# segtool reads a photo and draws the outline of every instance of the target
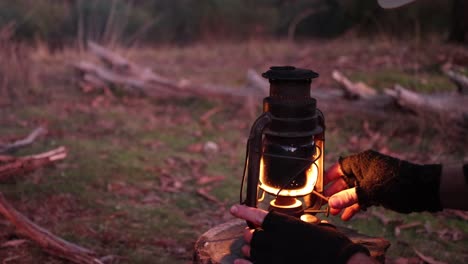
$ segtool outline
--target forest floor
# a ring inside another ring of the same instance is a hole
[[[227,209],[238,201],[247,137],[254,118],[245,110],[243,102],[198,97],[159,99],[125,95],[118,87],[112,87],[112,93],[97,91],[83,92],[77,82],[77,74],[69,64],[87,56],[71,49],[51,54],[41,48],[26,51],[23,63],[3,61],[3,70],[19,79],[5,83],[0,91],[0,143],[26,135],[39,124],[46,125],[49,131],[46,137],[13,154],[18,156],[45,151],[63,144],[69,151],[68,158],[53,167],[45,168],[0,185],[0,190],[15,207],[39,225],[68,240],[96,251],[100,256],[117,255],[121,263],[191,263],[195,239],[212,227],[232,219]],[[321,75],[311,86],[316,90],[339,89],[331,77],[331,70],[338,69],[357,81],[362,81],[379,90],[399,83],[407,88],[427,93],[455,90],[455,86],[443,76],[439,69],[444,62],[460,60],[468,64],[468,49],[431,40],[421,43],[380,39],[368,40],[351,38],[328,41],[313,41],[296,44],[278,41],[257,41],[238,43],[208,43],[182,47],[161,47],[133,49],[116,49],[122,54],[162,75],[177,79],[243,88],[248,68],[263,72],[273,65],[292,65],[312,69]],[[340,156],[371,148],[416,162],[425,163],[453,161],[468,162],[468,138],[453,131],[454,125],[404,112],[393,111],[382,117],[337,110],[334,104],[350,104],[338,99],[333,105],[318,103],[326,118],[326,165],[332,165]],[[422,263],[421,256],[428,262],[468,263],[468,221],[455,212],[398,214],[379,208],[372,208],[343,223],[338,217],[330,217],[331,223],[351,227],[365,234],[386,238],[392,243],[387,254],[387,263]],[[31,242],[20,243],[14,247],[4,243],[18,238],[6,220],[0,219],[0,259],[5,263],[67,263],[45,253]],[[256,112],[261,113],[261,101]]]

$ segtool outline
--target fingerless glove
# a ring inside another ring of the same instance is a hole
[[[266,217],[262,225],[262,229],[257,229],[254,233],[251,242],[251,257],[255,264],[278,264],[301,263],[346,263],[349,258],[356,253],[361,252],[365,254],[370,255],[368,250],[364,246],[354,243],[343,234],[337,231],[334,227],[327,225],[310,224],[293,217],[271,211]]]
[[[339,163],[344,174],[344,178],[349,187],[356,187],[359,204],[363,210],[370,206],[379,205],[392,210],[403,213],[426,211],[434,212],[442,209],[439,196],[439,189],[442,166],[438,164],[426,165],[419,165],[378,153],[378,152],[370,150],[364,152],[339,159]]]

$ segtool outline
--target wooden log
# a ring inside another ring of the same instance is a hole
[[[88,42],[88,47],[90,51],[108,65],[112,68],[108,69],[89,62],[82,62],[72,65],[83,73],[93,73],[98,77],[109,83],[118,83],[128,85],[130,88],[134,86],[145,92],[145,95],[153,97],[176,96],[194,96],[224,98],[234,98],[242,100],[249,98],[247,101],[257,101],[268,95],[269,89],[268,81],[264,80],[258,73],[253,70],[248,70],[246,80],[246,85],[244,89],[237,87],[231,87],[207,84],[194,84],[186,80],[172,80],[156,73],[149,68],[140,66],[132,62],[118,54],[108,49],[93,42]],[[320,100],[333,100],[342,95],[341,92],[325,90],[320,91],[312,90],[311,96]],[[119,69],[119,73],[114,73],[113,69]]]
[[[163,98],[167,96],[181,97],[188,96],[194,96],[224,98],[228,97],[243,98],[250,96],[261,98],[259,96],[249,91],[222,86],[210,85],[201,85],[191,84],[185,81],[172,81],[165,79],[160,79],[158,75],[154,74],[148,69],[136,77],[130,77],[118,74],[108,69],[90,62],[82,61],[72,65],[83,74],[81,75],[91,74],[104,81],[110,84],[119,85],[124,89],[131,93],[135,93],[135,89],[139,93],[152,97],[159,98]]]
[[[148,82],[161,85],[166,86],[172,87],[176,82],[155,73],[149,68],[142,67],[128,60],[117,53],[103,47],[94,42],[90,41],[89,40],[88,45],[89,50],[108,65],[112,68],[111,69],[116,71],[120,74],[124,74],[129,75],[143,82]]]
[[[32,131],[28,136],[24,138],[11,143],[3,144],[0,145],[0,153],[4,153],[11,152],[23,147],[27,146],[31,144],[38,138],[41,136],[45,135],[47,133],[47,129],[41,126]]]
[[[21,175],[35,170],[41,167],[44,167],[66,158],[67,154],[66,148],[62,146],[55,149],[42,153],[35,155],[27,156],[18,158],[10,156],[0,156],[0,162],[3,164],[0,164],[0,182],[6,181],[12,177]]]
[[[35,242],[45,251],[51,255],[65,259],[78,264],[102,264],[102,262],[98,259],[93,251],[79,246],[62,239],[54,235],[47,230],[35,224],[26,217],[17,211],[9,204],[0,192],[0,214],[2,215],[16,227],[16,232],[20,235],[25,237]]]
[[[339,83],[345,92],[345,96],[349,97],[350,98],[356,99],[360,98],[369,99],[377,95],[377,91],[373,89],[364,83],[363,82],[359,82],[355,83],[351,81],[340,72],[336,70],[335,69],[332,73],[332,78]]]
[[[92,41],[88,41],[87,46],[90,51],[94,54],[96,55],[112,68],[117,71],[122,72],[128,71],[131,66],[129,62],[129,61],[119,54],[111,51],[98,44],[97,43]]]
[[[195,244],[194,253],[194,264],[229,264],[233,263],[235,259],[242,258],[241,248],[244,244],[243,235],[246,225],[245,221],[236,219],[223,224],[218,225],[204,233],[197,241]],[[385,259],[385,253],[390,244],[386,239],[371,237],[358,233],[351,229],[343,227],[337,227],[340,232],[342,232],[350,238],[353,242],[361,244],[369,249],[371,256],[379,262],[383,263]],[[313,260],[313,255],[311,255],[311,260]]]
[[[156,73],[149,68],[140,66],[112,51],[93,42],[88,42],[88,49],[110,67],[109,69],[87,62],[78,63],[74,66],[84,73],[92,74],[109,83],[119,84],[130,91],[136,89],[141,93],[147,96],[158,98],[169,96],[183,97],[192,96],[223,98],[234,98],[244,101],[250,115],[255,117],[255,103],[268,95],[268,82],[262,79],[260,75],[253,70],[248,70],[245,90],[241,89],[205,84],[194,84],[184,80],[172,80]],[[433,99],[429,97],[421,96],[413,92],[397,87],[382,94],[378,94],[376,90],[361,82],[352,82],[336,69],[331,76],[339,83],[344,93],[327,90],[320,91],[312,89],[311,96],[319,101],[321,105],[332,103],[337,108],[337,98],[343,96],[354,99],[362,99],[353,104],[344,106],[348,111],[367,112],[379,112],[383,114],[388,106],[394,106],[395,102],[417,113],[422,113],[429,110],[433,112],[446,112],[454,107],[445,107],[441,104],[450,103],[451,99],[442,96],[437,96]],[[465,120],[466,110],[454,109],[447,114],[452,118]],[[456,99],[456,102],[465,101]],[[426,98],[421,100],[416,98]]]
[[[461,95],[447,94],[423,95],[409,90],[399,85],[395,85],[393,89],[388,89],[384,90],[385,94],[395,99],[396,102],[403,107],[411,110],[419,114],[429,113],[444,116],[449,119],[458,120],[463,120],[468,117],[468,96]]]
[[[261,76],[253,69],[248,69],[246,76],[246,88],[251,89],[260,96],[266,97],[269,93],[269,82]]]

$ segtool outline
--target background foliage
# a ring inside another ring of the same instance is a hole
[[[398,37],[431,33],[448,34],[451,27],[452,6],[456,0],[441,1],[433,0],[419,1],[403,8],[392,10],[384,10],[378,6],[376,0],[208,0],[201,1],[193,0],[98,0],[94,1],[78,0],[57,1],[49,0],[18,0],[14,1],[0,1],[0,28],[13,23],[16,28],[15,38],[32,42],[36,40],[45,40],[53,47],[59,47],[68,44],[79,44],[89,39],[110,43],[133,44],[137,42],[154,43],[185,43],[202,40],[225,39],[243,40],[254,38],[269,38],[286,36],[293,21],[299,22],[294,32],[296,37],[332,37],[351,31],[360,34],[369,34],[390,33]]]

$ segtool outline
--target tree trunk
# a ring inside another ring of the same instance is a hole
[[[464,0],[454,0],[452,10],[452,22],[451,29],[449,37],[449,41],[453,42],[462,43],[466,41],[466,36],[468,29],[468,1]]]

